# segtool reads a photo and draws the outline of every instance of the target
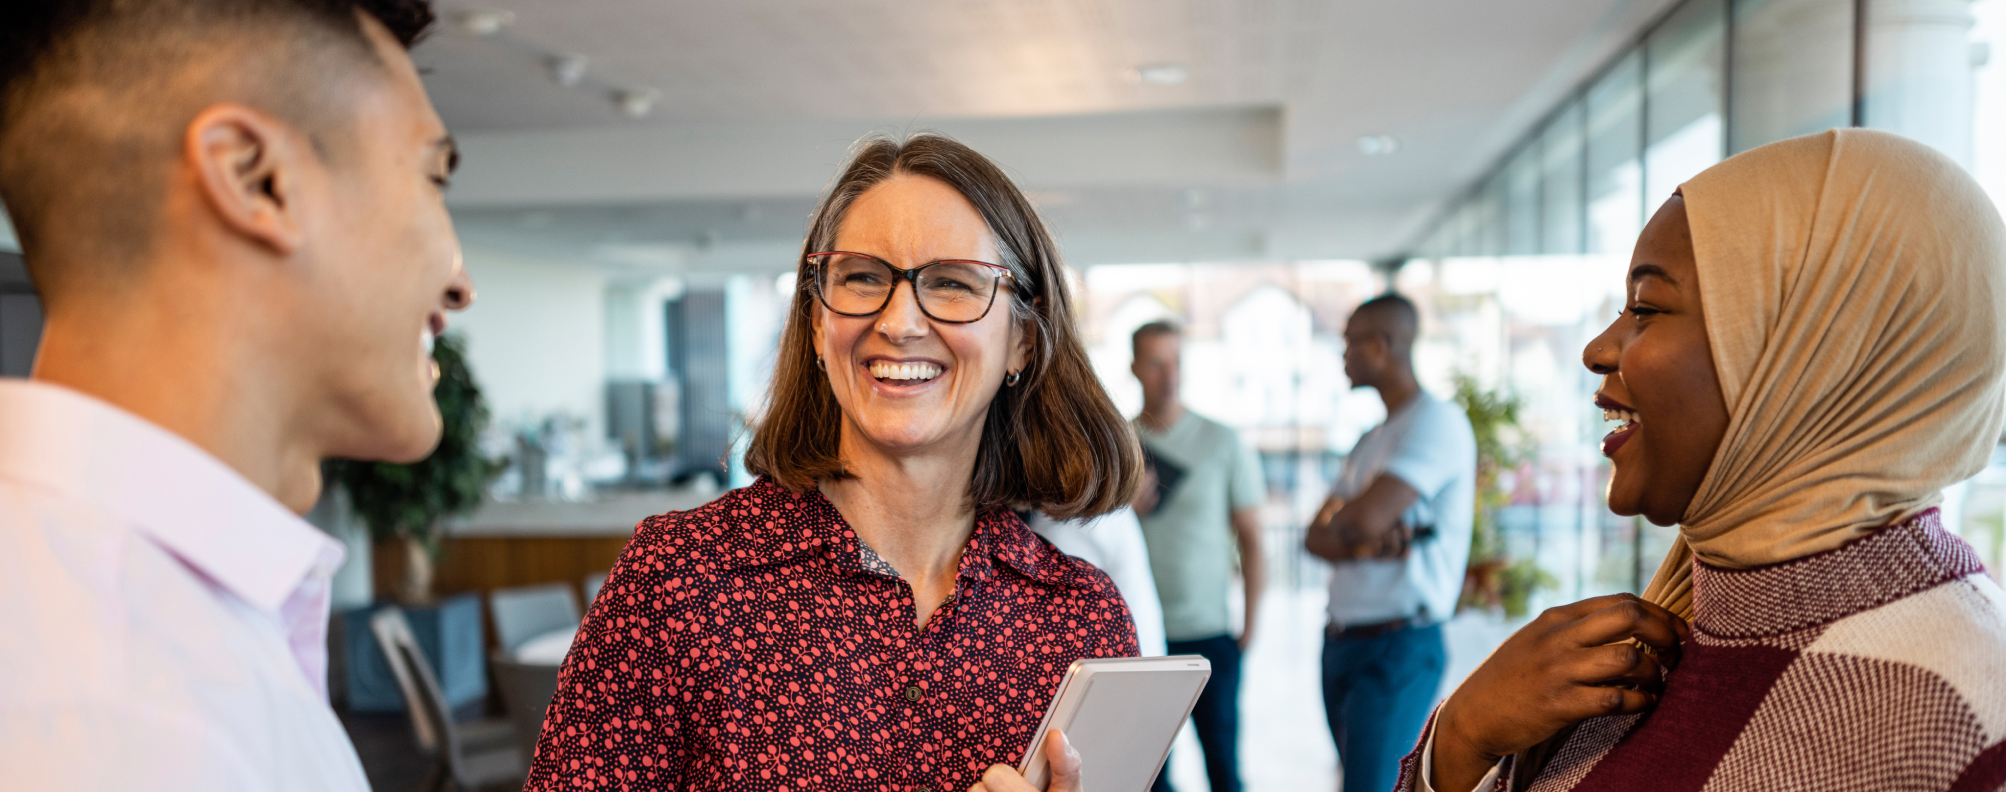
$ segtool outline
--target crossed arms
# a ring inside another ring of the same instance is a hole
[[[1332,562],[1368,558],[1403,558],[1412,544],[1414,526],[1402,525],[1400,518],[1419,498],[1419,492],[1397,476],[1381,473],[1356,497],[1349,500],[1333,496],[1328,499],[1308,527],[1305,538],[1305,549],[1320,558]]]

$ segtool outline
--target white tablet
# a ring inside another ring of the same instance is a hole
[[[1049,730],[1061,729],[1082,758],[1082,789],[1098,792],[1145,792],[1152,784],[1181,728],[1210,676],[1210,662],[1198,655],[1078,660],[1067,670],[1018,770],[1034,787],[1043,788],[1049,783],[1050,770],[1042,748]]]

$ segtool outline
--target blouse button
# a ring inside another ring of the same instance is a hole
[[[916,686],[908,686],[903,692],[903,697],[909,702],[918,702],[922,697],[922,691]],[[923,788],[918,792],[929,792]]]

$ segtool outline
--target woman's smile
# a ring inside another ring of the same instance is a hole
[[[864,371],[874,384],[874,389],[887,396],[907,396],[920,394],[930,389],[934,385],[945,381],[944,374],[950,369],[946,364],[936,360],[924,358],[895,358],[883,356],[870,356],[860,363]]]
[[[1623,423],[1606,435],[1601,442],[1601,451],[1605,456],[1612,457],[1626,443],[1632,438],[1641,425],[1641,421],[1636,411],[1629,406],[1599,391],[1595,396],[1594,403],[1602,409],[1604,421],[1622,421]]]

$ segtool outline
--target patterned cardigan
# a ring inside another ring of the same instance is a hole
[[[1988,577],[1971,547],[1943,529],[1936,509],[1828,552],[1764,568],[1736,571],[1695,564],[1693,635],[1656,708],[1642,715],[1604,717],[1583,721],[1529,786],[1514,777],[1511,758],[1504,761],[1492,790],[1707,790],[1931,790],[2006,791],[2006,593]],[[1427,789],[1418,777],[1422,746],[1403,760],[1399,790]]]

